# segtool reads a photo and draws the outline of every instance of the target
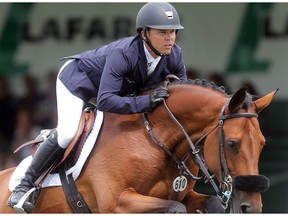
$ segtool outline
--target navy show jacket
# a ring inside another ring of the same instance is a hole
[[[102,111],[126,114],[146,112],[151,111],[149,95],[135,96],[128,96],[136,90],[154,85],[165,80],[167,74],[174,74],[182,80],[186,80],[187,78],[185,66],[182,57],[182,49],[176,44],[173,46],[171,54],[167,56],[163,56],[152,74],[148,77],[147,68],[147,62],[141,37],[138,35],[120,39],[109,44],[72,56],[66,57],[63,59],[75,59],[76,61],[64,68],[59,77],[65,86],[75,95],[86,101],[92,97],[97,97],[97,108]]]

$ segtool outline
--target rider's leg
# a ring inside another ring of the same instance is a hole
[[[34,187],[34,183],[41,174],[46,170],[57,160],[62,156],[65,150],[58,145],[57,140],[57,132],[56,130],[51,133],[48,139],[47,139],[40,145],[35,154],[32,161],[19,185],[16,187],[7,202],[7,206],[8,205],[12,207],[17,204],[24,194]],[[24,205],[24,209],[28,212],[32,211],[34,207],[31,202],[27,201]]]
[[[42,143],[36,152],[32,160],[31,164],[26,171],[25,176],[20,183],[15,189],[6,204],[12,207],[18,203],[22,196],[34,186],[33,183],[44,171],[50,167],[55,160],[60,159],[63,154],[65,149],[73,138],[77,131],[84,103],[81,99],[73,95],[63,84],[58,78],[57,81],[57,101],[58,123],[56,130],[49,138]],[[32,211],[34,207],[32,203],[27,201],[23,204],[24,209],[28,212]]]

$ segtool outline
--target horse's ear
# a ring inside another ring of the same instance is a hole
[[[244,102],[246,98],[246,93],[247,89],[246,87],[242,87],[244,88],[240,88],[236,93],[235,92],[231,99],[228,106],[229,112],[233,113],[234,112],[238,109],[240,108],[240,107]]]
[[[269,105],[270,105],[271,102],[274,96],[279,89],[279,88],[270,93],[260,98],[255,101],[254,102],[254,103],[256,107],[256,113],[260,113],[263,109]]]

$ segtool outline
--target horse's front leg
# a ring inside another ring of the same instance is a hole
[[[187,213],[186,206],[181,203],[176,201],[160,199],[160,198],[153,197],[142,195],[136,192],[135,190],[131,189],[127,189],[121,194],[116,211],[118,213],[172,213]]]
[[[185,197],[182,202],[186,207],[188,212],[191,213],[224,213],[224,209],[220,201],[216,196],[212,196],[198,193],[194,191],[190,191]]]

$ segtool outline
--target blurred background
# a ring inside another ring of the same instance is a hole
[[[182,3],[175,2],[171,4],[178,10],[184,30],[178,32],[177,42],[183,49],[183,55],[189,77],[205,79],[225,86],[227,91],[231,93],[245,85],[252,94],[262,96],[278,88],[279,90],[271,105],[262,112],[259,119],[262,131],[268,141],[260,158],[260,173],[269,177],[271,182],[271,188],[263,194],[263,213],[283,213],[288,212],[288,131],[287,123],[288,119],[288,87],[287,83],[288,53],[288,3],[196,3],[192,2]],[[119,3],[113,2],[103,3],[1,3],[0,4],[0,166],[1,170],[17,165],[24,158],[31,153],[28,147],[16,154],[12,153],[18,146],[35,138],[39,133],[41,129],[53,128],[57,125],[55,88],[55,80],[59,69],[63,63],[60,58],[82,52],[110,42],[119,38],[136,34],[135,27],[136,16],[143,3]],[[200,184],[197,189],[208,193],[212,192],[210,186]]]

